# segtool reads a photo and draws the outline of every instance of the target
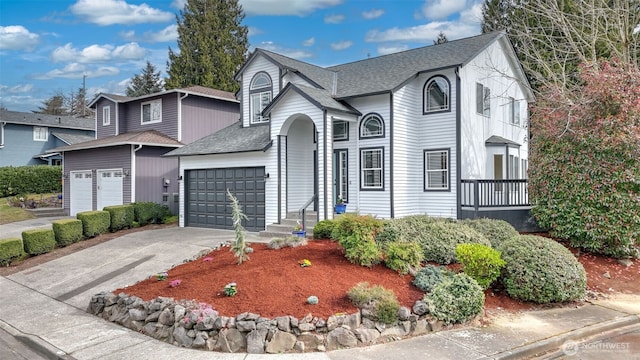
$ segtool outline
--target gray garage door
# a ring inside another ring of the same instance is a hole
[[[250,231],[265,230],[265,167],[243,167],[241,168],[229,168],[194,170],[190,170],[185,173],[186,181],[186,225],[189,226],[225,229],[232,229],[233,225],[230,202],[225,191],[229,189],[233,195],[237,197],[243,211],[249,219],[243,222],[243,226]]]

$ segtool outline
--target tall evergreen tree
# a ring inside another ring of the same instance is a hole
[[[132,78],[131,83],[126,90],[126,95],[130,97],[136,97],[150,94],[162,91],[164,88],[160,75],[160,71],[157,71],[154,65],[147,61],[145,67],[140,74],[137,74]]]
[[[446,35],[443,31],[440,31],[436,40],[434,40],[434,45],[443,44],[448,42],[448,39]]]
[[[46,114],[53,115],[66,115],[68,114],[67,110],[65,106],[65,96],[60,92],[58,92],[48,99],[43,101],[43,105],[38,107],[38,110],[34,111],[34,113]]]
[[[237,90],[239,86],[233,77],[235,73],[244,62],[248,47],[248,27],[240,24],[244,18],[244,12],[238,0],[187,0],[184,8],[177,17],[178,31],[178,54],[169,47],[168,76],[164,85],[168,89],[197,85],[211,87],[233,92]]]

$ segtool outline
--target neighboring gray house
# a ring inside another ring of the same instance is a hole
[[[51,165],[61,165],[62,159],[60,154],[55,152],[47,153],[50,149],[62,146],[90,140],[95,137],[95,128],[94,119],[11,111],[0,110],[0,166]]]
[[[500,210],[507,206],[519,206],[526,214],[528,203],[526,189],[528,146],[527,113],[533,95],[512,46],[504,32],[494,32],[431,46],[324,68],[257,48],[235,76],[241,84],[240,94],[242,117],[240,122],[168,154],[180,158],[180,226],[227,227],[231,224],[224,191],[229,188],[238,195],[249,219],[246,228],[255,231],[263,230],[271,224],[279,224],[305,207],[318,210],[316,220],[333,219],[335,202],[340,198],[348,204],[347,211],[389,218],[418,214],[455,218],[498,215],[481,210]]]
[[[175,89],[134,98],[108,94],[100,94],[88,105],[96,111],[95,121],[96,135],[95,140],[57,148],[49,151],[63,153],[63,193],[64,199],[63,206],[71,216],[83,211],[101,209],[105,206],[147,201],[169,205],[172,210],[177,211],[178,181],[178,158],[161,157],[169,151],[182,146],[236,122],[239,117],[239,103],[232,93],[199,86],[182,89]]]

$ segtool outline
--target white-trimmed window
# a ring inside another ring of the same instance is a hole
[[[435,76],[428,81],[425,85],[424,92],[424,114],[428,113],[444,111],[450,111],[450,86],[448,81],[445,77],[439,76]]]
[[[367,138],[384,137],[384,123],[381,117],[377,114],[368,114],[362,119],[360,126],[360,138]]]
[[[162,122],[162,100],[160,99],[142,103],[141,106],[141,124],[145,124],[156,123]]]
[[[509,122],[512,124],[516,125],[520,125],[520,101],[515,100],[515,99],[510,97],[509,100]]]
[[[256,124],[268,122],[269,118],[262,115],[262,112],[267,105],[272,101],[272,82],[270,76],[264,72],[258,72],[253,78],[250,85],[250,114],[251,118],[250,120],[251,124]]]
[[[521,164],[522,178],[524,179],[528,179],[528,159],[521,159]]]
[[[450,182],[449,149],[437,149],[433,150],[424,150],[424,167],[425,171],[424,190],[427,191],[446,191],[450,190]]]
[[[48,129],[49,128],[45,127],[34,126],[33,129],[33,140],[36,141],[48,141]]]
[[[110,106],[103,106],[102,109],[103,115],[102,113],[103,126],[107,126],[110,125]]]
[[[383,173],[383,148],[368,148],[366,149],[361,149],[361,190],[384,190]]]
[[[517,156],[513,155],[509,155],[508,170],[508,179],[518,179],[520,178],[519,169],[520,160]]]
[[[491,109],[490,108],[490,89],[482,84],[476,82],[476,109],[477,113],[490,118]]]
[[[334,120],[333,123],[333,141],[348,140],[349,138],[349,125],[347,121],[339,120]]]

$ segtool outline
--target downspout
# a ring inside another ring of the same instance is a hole
[[[456,67],[455,71],[456,79],[456,219],[462,219],[461,194],[461,171],[462,173],[461,164],[461,95],[461,90],[460,67]]]
[[[177,133],[178,131],[177,139],[180,143],[182,140],[182,100],[183,100],[189,96],[189,94],[185,92],[184,96],[180,96],[179,92],[178,94],[178,110],[177,108],[178,116],[178,126]]]
[[[115,106],[115,134],[116,136],[119,135],[119,105],[116,101]],[[96,115],[97,113],[97,107],[96,109]],[[104,122],[104,119],[103,120]],[[96,133],[97,135],[97,132]]]
[[[142,149],[143,145],[139,144],[137,145],[132,145],[131,160],[131,168],[129,173],[131,190],[130,193],[131,193],[130,198],[130,202],[135,202],[136,196],[135,198],[136,192],[136,155],[135,153]]]
[[[390,207],[390,218],[394,218],[395,216],[394,201],[395,203],[394,190],[394,161],[393,163],[394,155],[394,143],[393,139],[394,115],[394,105],[393,92],[390,92],[390,107],[389,130],[389,171]]]
[[[0,149],[4,147],[4,130],[6,123],[7,122],[0,122]]]

